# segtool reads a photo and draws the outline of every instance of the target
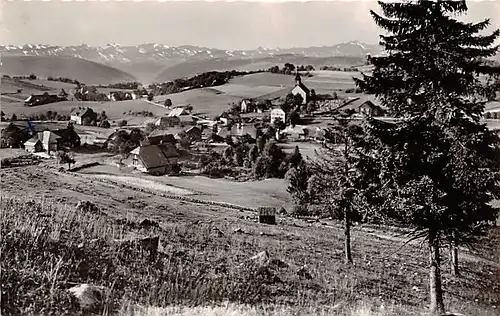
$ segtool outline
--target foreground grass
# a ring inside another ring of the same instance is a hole
[[[393,256],[388,256],[395,247],[392,243],[361,234],[354,235],[355,266],[345,266],[342,262],[342,242],[340,232],[320,227],[296,227],[281,225],[274,227],[264,227],[252,222],[182,222],[172,223],[167,220],[158,227],[141,228],[136,225],[140,219],[123,219],[110,217],[105,214],[79,211],[73,206],[56,204],[46,200],[28,201],[11,197],[3,197],[1,201],[1,238],[2,287],[1,308],[4,315],[77,315],[83,312],[66,290],[76,284],[85,283],[103,286],[107,289],[102,313],[129,315],[340,315],[359,316],[418,315],[425,310],[427,279],[425,256],[416,249],[406,249]],[[464,266],[461,279],[445,278],[446,297],[450,309],[474,315],[497,315],[499,311],[491,306],[498,303],[500,291],[498,284],[500,273],[487,265],[478,262]],[[160,251],[154,258],[147,252],[137,248],[124,248],[114,240],[153,235],[160,236]],[[262,265],[248,259],[252,256],[265,249],[269,251],[271,260]],[[242,232],[234,232],[235,227],[242,228]]]

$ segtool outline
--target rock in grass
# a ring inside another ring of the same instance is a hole
[[[267,265],[269,262],[270,258],[269,254],[267,250],[266,250],[264,251],[263,251],[250,258],[251,261],[253,261],[261,266]]]
[[[100,313],[104,305],[105,292],[103,287],[96,286],[88,284],[80,284],[67,290],[77,299],[79,305],[82,310],[89,312],[96,313]]]

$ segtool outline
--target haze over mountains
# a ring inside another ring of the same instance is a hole
[[[26,45],[19,46],[9,45],[0,45],[0,50],[3,56],[34,56],[69,57],[85,59],[122,70],[144,81],[176,79],[171,76],[187,76],[195,73],[212,70],[222,70],[228,67],[244,67],[249,64],[259,63],[263,66],[287,62],[297,62],[297,58],[302,58],[303,63],[307,64],[310,58],[310,64],[324,63],[329,64],[327,59],[333,57],[354,57],[353,61],[358,62],[364,59],[367,54],[375,54],[380,52],[380,47],[376,45],[371,45],[355,41],[330,46],[298,48],[279,48],[269,49],[260,47],[252,50],[226,50],[188,45],[176,47],[151,43],[134,46],[122,46],[115,44],[109,44],[105,46],[94,46],[82,45],[76,46]],[[177,65],[175,73],[171,75],[157,77],[164,69]],[[185,68],[180,64],[186,64]]]
[[[136,79],[145,83],[156,81],[165,81],[213,70],[253,70],[266,69],[274,65],[281,65],[287,62],[303,65],[311,64],[317,68],[323,65],[358,65],[363,63],[367,54],[377,54],[382,51],[381,46],[352,41],[331,46],[288,48],[276,48],[270,49],[261,47],[251,50],[226,50],[189,45],[174,47],[158,44],[150,43],[134,46],[123,46],[115,44],[109,44],[105,46],[95,46],[81,45],[77,46],[27,45],[18,46],[10,45],[0,45],[0,50],[3,56],[4,72],[8,74],[24,74],[37,71],[42,75],[50,73],[54,76],[65,76],[77,78],[80,67],[69,67],[71,60],[83,65],[79,60],[83,59],[104,65],[109,67],[102,70],[101,77],[111,81]],[[68,70],[63,75],[57,73],[61,67]],[[24,58],[25,62],[29,60],[30,69],[27,69],[28,64],[21,62],[20,56]],[[56,62],[58,57],[65,57],[60,65]],[[47,65],[43,65],[47,60],[51,60]],[[110,70],[114,74],[106,76]],[[500,61],[500,54],[496,57]]]

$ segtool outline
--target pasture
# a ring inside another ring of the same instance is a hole
[[[129,111],[136,112],[146,111],[151,112],[156,116],[160,116],[170,111],[161,106],[150,103],[142,99],[137,100],[132,100],[112,102],[95,102],[73,101],[65,101],[30,107],[24,106],[24,103],[16,102],[2,104],[2,110],[8,118],[13,114],[20,118],[37,115],[44,114],[48,111],[54,111],[60,114],[69,114],[72,109],[79,107],[89,107],[98,113],[105,111],[110,121],[115,121],[126,120],[131,125],[140,125],[155,119],[150,117],[135,116],[128,113]]]
[[[326,220],[314,223],[279,215],[278,225],[263,225],[255,222],[257,213],[167,198],[158,190],[138,190],[127,184],[96,181],[96,177],[82,176],[45,165],[0,170],[3,187],[2,195],[3,233],[1,252],[5,283],[18,286],[6,286],[6,306],[40,314],[49,309],[60,314],[69,302],[67,282],[90,283],[112,289],[106,303],[109,308],[132,308],[136,305],[174,308],[178,304],[193,306],[221,304],[228,300],[234,304],[248,304],[262,310],[247,315],[269,315],[271,311],[282,312],[274,315],[340,315],[344,316],[377,315],[421,315],[428,303],[428,269],[426,249],[415,243],[405,244],[393,228],[362,225],[353,226],[352,237],[354,266],[343,264],[343,229],[338,222]],[[498,233],[491,238],[492,245],[480,243],[478,254],[461,248],[460,267],[463,276],[455,277],[448,272],[448,259],[444,256],[442,273],[447,307],[452,311],[473,315],[498,316],[499,282],[498,263],[486,259],[498,240]],[[156,259],[140,252],[126,252],[113,245],[113,239],[158,234],[160,242]],[[258,192],[268,184],[260,181],[253,188],[242,184],[238,197],[231,197],[231,192],[225,194],[228,198],[254,200],[260,205],[269,198]],[[194,178],[190,182],[203,189],[214,191],[218,184],[227,189],[227,184]],[[76,203],[82,200],[94,202],[100,210],[91,213],[76,209]],[[53,268],[61,254],[61,248],[74,262],[57,266],[57,274]],[[250,258],[266,250],[270,259],[262,263]],[[156,222],[158,227],[138,225],[144,218]],[[198,307],[199,315],[216,309]],[[228,306],[216,310],[229,316]],[[175,184],[184,189],[189,186],[187,181]],[[206,200],[217,199],[217,192],[213,192]],[[194,309],[186,309],[184,315],[193,315]],[[178,179],[161,177],[172,183]],[[130,312],[125,315],[138,315]]]

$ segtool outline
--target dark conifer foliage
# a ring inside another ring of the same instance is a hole
[[[474,237],[487,232],[486,228],[497,219],[498,211],[488,204],[491,200],[500,196],[499,177],[500,140],[495,132],[489,131],[481,121],[484,105],[492,88],[491,83],[480,79],[480,75],[491,76],[500,73],[500,69],[487,65],[484,60],[496,54],[498,47],[493,45],[500,34],[497,30],[488,35],[478,35],[489,26],[489,19],[476,23],[467,23],[457,20],[456,16],[467,12],[466,1],[407,1],[400,3],[379,3],[384,16],[371,12],[376,24],[388,32],[381,36],[381,43],[385,48],[387,55],[370,58],[374,71],[356,82],[364,91],[377,95],[394,116],[399,119],[395,124],[378,124],[373,120],[368,122],[367,131],[373,144],[378,144],[378,148],[373,154],[380,167],[379,181],[383,184],[379,191],[383,203],[380,207],[385,215],[415,228],[414,237],[425,237],[429,248],[430,288],[430,311],[438,315],[444,311],[440,269],[440,246],[448,242],[456,249],[456,245],[472,241]]]

